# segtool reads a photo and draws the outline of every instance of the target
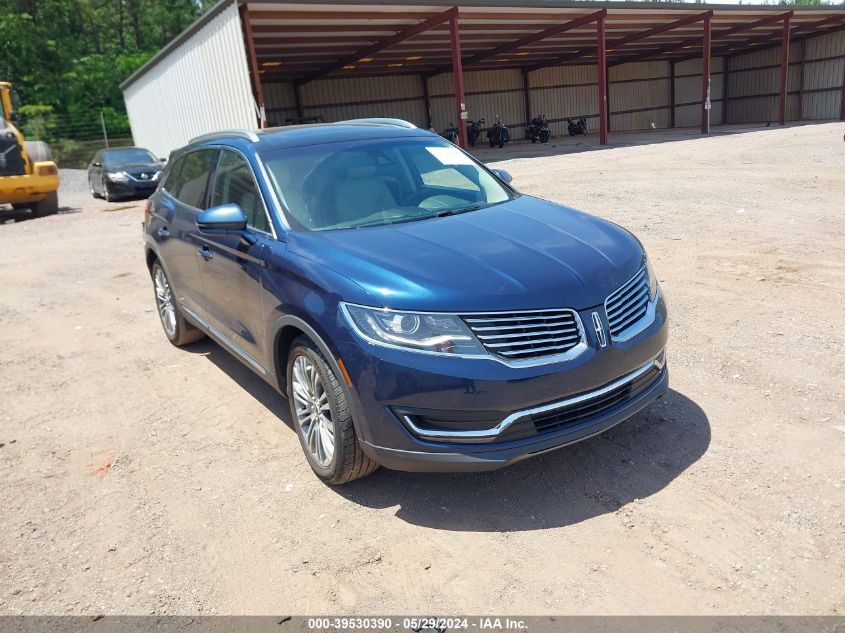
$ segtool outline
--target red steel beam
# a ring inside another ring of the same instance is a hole
[[[426,122],[426,129],[431,129],[432,125],[430,95],[428,85],[428,78],[420,74],[420,78],[422,82],[422,89],[424,102]]]
[[[252,30],[250,12],[246,5],[241,4],[239,8],[244,37],[246,41],[248,59],[250,67],[250,72],[256,99],[259,110],[260,127],[267,128],[264,94],[257,62],[257,58]]]
[[[454,21],[459,13],[457,7],[453,7],[445,11],[398,33],[392,37],[382,40],[343,59],[324,66],[318,70],[303,77],[297,83],[301,85],[329,74],[346,66],[357,63],[359,59],[372,56],[394,45],[407,39],[420,34],[446,21]]]
[[[798,88],[798,95],[796,113],[796,119],[799,121],[803,120],[803,104],[804,82],[805,74],[806,52],[806,40],[801,40],[800,45]]]
[[[679,42],[665,45],[661,47],[640,53],[634,56],[615,61],[614,65],[633,62],[676,50],[682,49],[687,46],[694,46],[701,43],[701,38],[698,36]],[[785,14],[778,14],[751,22],[740,24],[730,28],[716,31],[711,33],[711,40],[714,40],[729,36],[744,31],[782,21]]]
[[[609,48],[613,50],[626,44],[640,40],[683,26],[702,20],[706,16],[712,16],[712,10],[686,17],[667,24],[657,26],[638,33],[635,33],[610,42]],[[561,56],[549,63],[546,62],[530,67],[529,70],[535,70],[546,67],[558,65],[566,61],[578,59],[593,52],[591,48],[586,48],[576,52]],[[607,27],[603,27],[604,32]]]
[[[601,16],[597,20],[598,73],[599,107],[599,122],[600,144],[604,145],[608,144],[608,94],[606,45],[605,22],[605,17]]]
[[[675,77],[676,73],[675,62],[671,61],[669,62],[670,69],[669,84],[670,114],[670,128],[675,128]]]
[[[792,14],[790,12],[784,16],[781,46],[780,80],[779,108],[778,113],[780,125],[785,125],[786,121],[786,108],[788,84],[790,31]]]
[[[530,125],[531,120],[533,117],[531,110],[530,92],[529,75],[527,71],[523,70],[522,74],[523,94],[524,98],[525,116],[526,125]]]
[[[460,34],[457,16],[456,14],[449,20],[450,28],[450,39],[452,50],[452,63],[456,113],[457,117],[456,125],[458,129],[458,136],[459,146],[465,149],[468,147],[468,142],[465,115],[466,111],[464,89],[464,81],[461,54],[461,47]]]
[[[840,116],[840,120],[845,121],[845,66],[844,64],[843,71],[842,88],[841,95]]]
[[[701,86],[701,134],[710,134],[711,81],[710,72],[711,40],[711,14],[704,18],[702,44],[703,48],[702,57]]]
[[[606,16],[607,13],[606,8],[564,23],[552,26],[538,33],[528,35],[510,43],[498,47],[486,52],[475,55],[465,62],[465,65],[470,65],[495,56],[517,50],[523,47],[593,22],[601,16]]]
[[[731,56],[723,56],[722,86],[721,118],[721,124],[726,124],[728,120],[729,92],[729,87],[730,65]]]
[[[754,50],[763,50],[766,48],[781,46],[782,31],[779,31],[774,37],[770,34],[766,34],[763,39],[757,38],[752,38],[738,42],[734,42],[729,45],[725,46],[714,52],[714,56],[718,56],[729,53],[738,47],[750,47],[754,44]],[[811,23],[805,23],[791,28],[791,39],[794,40],[799,36],[805,33],[804,37],[810,37],[814,35],[821,35],[836,31],[844,27],[840,26],[818,33],[813,32],[820,27],[841,22],[845,23],[845,15],[837,15],[826,19]],[[783,20],[783,14],[781,14],[781,20]]]

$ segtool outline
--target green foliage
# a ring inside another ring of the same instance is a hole
[[[24,105],[20,111],[24,133],[30,138],[57,142],[62,139],[88,140],[102,138],[101,112],[110,136],[129,136],[129,126],[119,85],[124,80],[201,14],[212,0],[0,0],[0,81],[12,81]]]

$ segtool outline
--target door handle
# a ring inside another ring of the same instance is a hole
[[[213,257],[213,253],[209,247],[204,245],[198,248],[198,254],[202,257],[207,261],[211,260]]]
[[[162,227],[157,230],[157,236],[162,238],[166,238],[170,236],[170,233],[167,227]]]

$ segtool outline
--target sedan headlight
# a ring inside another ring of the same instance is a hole
[[[398,311],[341,303],[341,311],[352,328],[365,340],[378,345],[447,355],[474,356],[487,356],[486,352],[462,320],[457,315],[432,313]]]
[[[151,180],[154,182],[156,182],[160,179],[162,172],[163,171],[156,171]]]
[[[113,182],[128,182],[129,178],[128,173],[121,171],[119,172],[110,172],[106,175],[109,180]]]
[[[649,301],[653,301],[657,295],[658,287],[658,282],[657,277],[651,264],[651,260],[647,256],[645,257],[646,273],[648,278],[649,288]]]

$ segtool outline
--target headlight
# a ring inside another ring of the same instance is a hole
[[[649,300],[653,301],[657,295],[658,287],[658,282],[657,277],[651,264],[651,260],[647,256],[645,257],[646,273],[648,278],[649,288]]]
[[[129,178],[127,173],[120,171],[122,172],[113,172],[107,173],[107,177],[110,181],[115,182],[127,182]]]
[[[364,339],[374,344],[432,353],[467,356],[487,356],[486,352],[461,319],[455,315],[449,314],[425,313],[397,311],[340,303],[341,310],[351,327]]]
[[[153,175],[152,180],[154,182],[158,181],[160,177],[162,172],[160,171],[158,171]]]

